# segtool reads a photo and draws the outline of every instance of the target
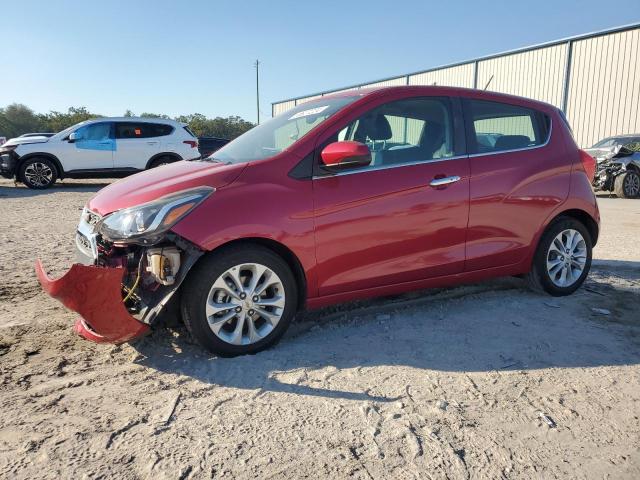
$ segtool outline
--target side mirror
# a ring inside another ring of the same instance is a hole
[[[76,132],[72,132],[68,137],[68,141],[71,143],[73,143],[77,141],[77,140],[81,140],[82,136],[80,135]]]
[[[328,170],[336,171],[367,166],[371,163],[372,159],[370,150],[365,144],[354,141],[339,141],[327,145],[322,151],[320,156],[323,164]]]

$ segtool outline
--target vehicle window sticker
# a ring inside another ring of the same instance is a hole
[[[318,107],[310,109],[304,110],[295,114],[288,119],[292,120],[320,113],[329,108],[329,104],[324,106]]]

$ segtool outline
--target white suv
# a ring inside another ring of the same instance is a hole
[[[24,142],[0,146],[0,175],[9,178],[15,178],[30,188],[37,189],[49,188],[58,178],[102,178],[121,177],[146,169],[180,160],[198,158],[198,140],[185,124],[165,119],[124,117],[120,118],[104,118],[86,121],[73,126],[49,138],[33,137]]]

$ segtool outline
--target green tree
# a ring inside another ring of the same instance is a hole
[[[170,119],[169,115],[161,114],[149,113],[145,112],[140,114],[140,117],[145,118],[153,118],[166,119]]]
[[[46,125],[47,131],[58,132],[83,121],[99,117],[101,116],[90,112],[84,107],[70,107],[66,113],[51,111],[47,114],[41,114],[40,117],[43,124]]]
[[[255,126],[253,123],[246,121],[238,116],[230,116],[225,118],[221,117],[210,119],[199,113],[180,116],[175,119],[180,122],[187,123],[190,129],[198,136],[213,136],[222,138],[233,139],[249,130]]]
[[[39,117],[29,108],[22,104],[14,103],[0,110],[0,135],[11,138],[24,134],[22,133],[37,132],[43,130],[44,127]]]
[[[0,135],[10,138],[24,133],[41,131],[50,132],[58,132],[83,121],[101,116],[90,112],[85,107],[70,107],[67,112],[51,111],[45,114],[36,114],[23,104],[12,104],[0,110]],[[246,121],[238,116],[208,118],[204,115],[199,113],[179,116],[174,120],[186,123],[197,136],[212,136],[233,139],[254,127],[253,123]],[[169,115],[144,112],[140,117],[170,119]],[[133,117],[136,115],[130,110],[126,110],[124,117]]]

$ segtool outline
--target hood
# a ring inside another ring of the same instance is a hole
[[[246,163],[238,164],[226,164],[194,160],[196,161],[182,161],[154,168],[117,181],[99,191],[88,203],[88,209],[102,216],[124,208],[131,207],[154,200],[160,197],[187,189],[202,186],[209,186],[219,189],[233,182],[247,165]]]
[[[44,143],[50,139],[47,137],[43,137],[37,136],[35,137],[18,137],[10,139],[1,146],[5,147],[10,146],[27,144]]]
[[[622,146],[617,146],[605,147],[587,148],[583,150],[595,159],[599,163],[603,161],[609,160],[617,154],[621,147]]]

